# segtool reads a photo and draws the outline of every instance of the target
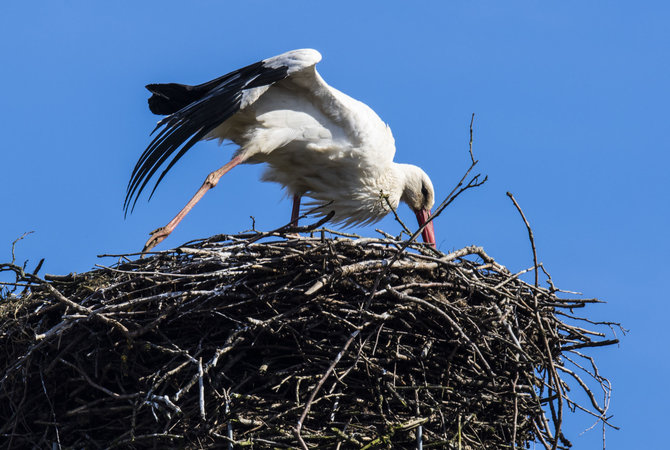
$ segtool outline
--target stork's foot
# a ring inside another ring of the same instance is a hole
[[[143,254],[149,251],[165,239],[170,234],[172,230],[170,230],[166,227],[160,227],[150,233],[151,236],[145,244],[141,254]]]

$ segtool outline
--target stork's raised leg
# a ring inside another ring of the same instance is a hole
[[[239,156],[234,156],[231,161],[219,169],[209,174],[200,188],[182,210],[166,225],[151,232],[151,236],[144,246],[142,253],[149,251],[167,237],[177,226],[188,213],[204,195],[208,190],[216,186],[220,178],[226,173],[245,160]]]
[[[290,224],[293,226],[297,226],[298,224],[298,220],[300,215],[300,211],[301,195],[297,194],[295,194],[293,198],[293,204]]]

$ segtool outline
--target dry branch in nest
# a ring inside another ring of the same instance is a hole
[[[45,448],[57,444],[64,448],[199,448],[210,446],[229,448],[417,448],[510,448],[536,442],[547,448],[566,448],[570,444],[561,431],[562,405],[585,410],[605,423],[610,387],[584,349],[617,343],[598,330],[594,322],[573,314],[598,300],[559,297],[555,289],[528,284],[473,246],[446,255],[423,246],[390,239],[359,238],[323,231],[315,237],[288,237],[280,233],[249,233],[198,242],[138,260],[123,255],[117,264],[82,274],[40,278],[11,263],[0,267],[15,272],[24,294],[6,292],[1,304],[0,347],[0,435],[10,448]],[[586,393],[587,404],[577,405],[568,396],[568,386]],[[602,388],[604,401],[599,402],[590,387]]]

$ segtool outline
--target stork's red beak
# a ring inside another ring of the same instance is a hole
[[[425,243],[432,245],[434,247],[436,246],[435,235],[432,221],[422,230],[422,237]],[[419,210],[415,211],[419,226],[423,226],[426,222],[431,213],[427,208],[426,210]]]

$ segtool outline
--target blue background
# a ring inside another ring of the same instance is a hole
[[[533,264],[525,228],[505,191],[513,192],[533,226],[539,255],[558,286],[607,300],[607,304],[587,308],[591,319],[621,321],[629,331],[619,346],[591,351],[613,385],[612,422],[623,429],[607,432],[607,449],[666,448],[668,354],[669,192],[668,174],[669,7],[666,2],[570,1],[368,2],[264,1],[20,2],[5,0],[0,4],[0,168],[3,217],[0,221],[0,261],[11,260],[11,242],[26,231],[36,231],[17,245],[17,259],[31,268],[45,256],[44,273],[81,272],[112,261],[96,259],[96,254],[139,251],[149,231],[166,223],[192,195],[207,174],[229,160],[233,147],[201,142],[171,171],[149,204],[143,195],[134,214],[124,221],[122,207],[127,181],[157,119],[147,110],[145,84],[153,82],[200,83],[257,60],[295,48],[314,47],[325,56],[318,70],[331,85],[371,105],[392,128],[397,146],[396,160],[424,166],[436,187],[438,202],[448,193],[470,163],[467,151],[469,115],[476,112],[474,148],[480,170],[491,178],[482,188],[465,193],[435,223],[439,248],[446,251],[475,243],[515,272]],[[270,230],[288,222],[291,204],[276,185],[257,182],[261,167],[243,165],[224,177],[159,249],[171,248],[191,239],[250,228],[252,214],[259,229]],[[593,423],[590,417],[578,414],[566,417],[568,434],[578,449],[602,448],[600,428],[579,434]],[[378,225],[395,235],[400,227],[390,218]],[[400,215],[414,226],[414,215],[404,206]],[[376,235],[373,228],[352,230],[365,235]]]

